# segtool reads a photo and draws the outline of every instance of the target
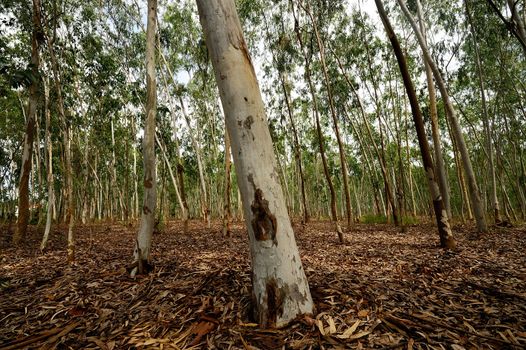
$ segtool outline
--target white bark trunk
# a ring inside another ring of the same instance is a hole
[[[211,227],[208,197],[206,182],[203,163],[201,155],[201,150],[193,132],[193,128],[192,127],[184,105],[184,101],[180,95],[179,99],[183,113],[187,126],[189,130],[189,135],[191,139],[192,145],[196,154],[199,175],[200,181],[201,199],[200,199],[203,218],[207,223],[207,227],[210,228]]]
[[[249,234],[252,264],[253,296],[256,320],[264,327],[280,327],[287,324],[299,315],[313,312],[313,304],[306,278],[299,255],[279,180],[278,170],[264,108],[258,84],[241,28],[233,0],[197,0],[201,23],[204,29],[207,45],[212,61],[226,119],[227,130],[231,138],[231,143],[237,177],[244,205],[244,215]]]
[[[151,259],[150,253],[152,236],[155,222],[156,202],[156,167],[155,144],[156,114],[157,105],[156,84],[155,51],[155,39],[157,23],[157,0],[148,0],[148,7],[146,47],[146,85],[147,89],[145,130],[144,134],[143,145],[144,179],[143,177],[144,193],[141,221],[134,251],[134,265],[129,273],[133,276],[149,272]]]
[[[51,229],[52,215],[54,203],[54,182],[52,168],[52,144],[50,132],[50,112],[48,106],[49,96],[49,92],[46,81],[45,79],[43,84],[44,90],[44,94],[45,98],[44,102],[45,124],[45,141],[47,152],[47,174],[48,194],[47,213],[45,229],[40,248],[43,251],[46,247],[49,235]]]
[[[188,220],[188,213],[184,205],[177,182],[176,178],[171,167],[171,165],[167,156],[166,151],[162,144],[160,142],[157,136],[155,134],[155,138],[158,145],[160,149],[171,179],[173,185],[175,190],[177,199],[180,207],[181,209],[181,213],[182,217],[185,222]],[[186,228],[186,223],[185,226]]]

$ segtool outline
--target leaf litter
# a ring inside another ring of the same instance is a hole
[[[250,264],[247,235],[242,223],[233,224],[233,238],[222,237],[219,222],[208,229],[201,221],[193,221],[187,234],[183,234],[181,222],[169,222],[163,232],[154,236],[153,251],[154,271],[148,275],[130,279],[125,268],[130,262],[136,228],[119,224],[100,224],[77,227],[77,262],[73,265],[66,264],[65,228],[56,228],[52,235],[49,250],[43,254],[38,250],[42,230],[32,227],[26,244],[16,248],[10,246],[8,228],[3,226],[0,242],[0,350],[27,348],[52,349],[281,349],[520,349],[526,347],[526,227],[494,228],[489,233],[475,239],[472,226],[457,225],[455,229],[460,249],[454,252],[440,250],[434,226],[425,224],[409,227],[405,234],[390,225],[357,224],[346,235],[346,242],[340,245],[328,222],[314,222],[307,225],[295,224],[295,233],[317,311],[317,315],[304,315],[284,329],[261,329],[251,319]]]

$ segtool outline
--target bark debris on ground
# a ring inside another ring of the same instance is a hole
[[[116,224],[102,224],[77,227],[77,263],[69,266],[66,261],[66,228],[54,229],[47,252],[42,255],[38,249],[42,229],[31,228],[25,246],[11,248],[8,227],[2,227],[0,249],[0,349],[39,348],[109,349],[152,348],[175,349],[203,348],[216,349],[346,349],[517,349],[526,348],[526,227],[494,228],[489,233],[477,238],[473,227],[455,226],[459,250],[450,252],[439,249],[436,229],[430,225],[411,226],[404,234],[392,226],[358,224],[346,236],[346,244],[339,244],[329,222],[315,222],[306,226],[295,225],[295,232],[317,311],[314,317],[304,316],[283,330],[261,329],[251,320],[250,265],[247,235],[241,223],[233,225],[233,238],[223,238],[219,222],[209,230],[203,222],[193,221],[187,234],[183,234],[181,222],[170,222],[164,232],[154,235],[153,254],[155,269],[150,275],[132,279],[126,273],[126,265],[130,263],[137,228]]]

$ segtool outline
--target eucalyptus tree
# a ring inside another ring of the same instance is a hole
[[[32,5],[32,23],[31,46],[31,84],[29,88],[29,102],[26,125],[26,131],[24,139],[18,196],[18,212],[17,227],[12,241],[16,244],[20,243],[25,237],[30,214],[29,209],[29,179],[31,174],[32,164],[31,158],[33,154],[33,144],[35,133],[35,128],[37,109],[39,100],[40,78],[39,70],[40,62],[40,45],[43,40],[43,37],[40,0],[33,0]]]
[[[277,71],[277,83],[280,87],[283,94],[283,101],[278,101],[280,106],[285,105],[286,113],[288,117],[288,126],[292,133],[292,148],[299,178],[300,205],[302,213],[302,221],[305,223],[309,222],[310,216],[307,201],[307,187],[304,161],[302,152],[303,144],[300,139],[300,132],[297,120],[298,116],[295,112],[293,97],[291,95],[293,91],[293,87],[290,81],[290,75],[293,71],[295,67],[294,57],[296,53],[294,49],[287,31],[283,14],[286,9],[282,6],[285,4],[275,4],[273,7],[276,12],[271,16],[273,21],[270,27],[267,19],[270,8],[263,10],[266,12],[261,14],[263,18],[266,40],[272,53],[272,65]],[[271,90],[275,90],[275,85],[271,84]],[[270,28],[277,28],[275,33]],[[272,139],[276,142],[276,137]]]
[[[231,228],[231,196],[231,151],[230,138],[227,130],[225,127],[224,146],[224,161],[225,165],[224,188],[223,218],[222,229],[223,236],[229,237],[232,235]]]
[[[469,193],[474,212],[478,232],[485,232],[488,230],[485,218],[485,212],[483,202],[481,201],[479,189],[466,143],[456,115],[455,109],[451,100],[443,78],[436,64],[430,54],[425,41],[419,28],[409,10],[403,0],[397,0],[405,16],[409,22],[417,38],[425,59],[430,66],[442,96],[447,112],[453,134],[460,152],[463,167],[465,171],[469,188]]]
[[[492,10],[495,12],[505,25],[512,35],[514,35],[522,47],[526,56],[526,17],[524,14],[526,10],[526,4],[522,1],[507,0],[503,2],[508,5],[508,9],[511,15],[509,18],[506,18],[504,13],[502,11],[502,2],[498,1],[488,0],[487,1]]]
[[[286,207],[276,168],[276,162],[261,95],[255,73],[242,32],[236,9],[233,0],[197,0],[198,8],[206,42],[213,66],[226,120],[226,126],[232,142],[232,150],[238,182],[243,199],[245,220],[249,234],[253,275],[252,282],[256,321],[265,327],[280,327],[284,326],[301,314],[313,313],[313,304],[305,274],[301,262]]]
[[[157,192],[156,194],[157,183],[155,145],[156,114],[157,110],[156,67],[156,51],[157,13],[157,0],[148,0],[147,7],[146,62],[146,102],[145,111],[146,117],[143,144],[144,177],[143,178],[144,194],[140,227],[137,236],[134,252],[134,262],[130,270],[131,275],[148,273],[151,268],[151,244],[153,231],[155,223],[155,216],[157,203]]]
[[[450,199],[450,190],[445,167],[442,147],[442,143],[439,126],[438,117],[435,84],[434,86],[433,75],[429,64],[425,59],[423,59],[426,77],[427,87],[429,98],[429,111],[431,123],[432,136],[433,140],[433,145],[438,183],[444,204],[449,218],[452,219],[452,215]],[[427,44],[425,23],[424,22],[420,0],[417,0],[417,13],[419,21],[419,27]]]
[[[449,223],[448,215],[445,209],[438,185],[435,179],[435,171],[425,131],[423,119],[421,110],[419,106],[418,100],[408,67],[407,62],[397,37],[392,27],[381,0],[375,0],[376,5],[384,26],[385,30],[390,41],[397,59],[399,67],[410,103],[422,158],[428,182],[429,191],[433,204],[441,245],[443,248],[454,249],[456,245]]]
[[[299,14],[296,13],[294,6],[294,2],[291,2],[295,25],[295,29],[296,35],[305,64],[305,77],[308,83],[309,89],[311,96],[312,107],[315,121],[315,127],[320,156],[322,161],[324,174],[329,188],[330,196],[330,213],[332,222],[341,244],[344,241],[343,232],[338,222],[338,218],[336,204],[336,191],[335,191],[327,161],[325,145],[325,138],[322,131],[320,120],[317,93],[312,78],[311,74],[312,52],[308,51],[304,43],[301,30],[299,26]]]
[[[343,180],[347,221],[348,229],[351,225],[352,221],[352,209],[349,184],[347,164],[342,138],[340,134],[334,101],[329,78],[325,55],[325,47],[318,29],[318,25],[309,5],[308,2],[304,5],[299,1],[300,6],[302,6],[310,19],[314,31],[323,74],[324,81],[329,103],[329,108],[333,123],[333,129],[337,140],[340,159],[342,179]]]
[[[478,39],[474,27],[472,16],[470,12],[471,10],[469,6],[469,0],[465,0],[466,14],[472,38],[474,50],[474,55],[478,78],[480,92],[480,96],[482,108],[482,122],[483,122],[486,139],[486,151],[489,163],[489,172],[491,183],[491,199],[494,215],[494,223],[501,223],[499,202],[497,195],[497,188],[495,167],[494,162],[492,132],[490,125],[490,120],[487,103],[483,69],[480,56]]]
[[[64,89],[63,80],[64,74],[61,74],[59,63],[57,58],[55,45],[57,41],[58,16],[57,9],[54,8],[52,28],[46,28],[45,36],[56,93],[57,99],[57,107],[62,131],[64,159],[64,191],[66,201],[65,220],[68,226],[67,243],[67,258],[70,263],[74,262],[75,258],[75,235],[73,229],[75,218],[75,202],[73,184],[72,153],[71,147],[72,135],[72,119],[67,115],[65,102],[63,93]]]

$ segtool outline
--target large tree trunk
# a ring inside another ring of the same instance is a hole
[[[440,91],[447,110],[447,115],[450,120],[451,128],[461,155],[462,163],[467,179],[471,201],[476,222],[478,232],[487,232],[488,228],[486,223],[484,205],[480,198],[480,194],[467,147],[464,139],[460,125],[456,116],[456,112],[451,101],[444,81],[441,74],[431,56],[424,39],[417,25],[403,0],[397,0],[405,15],[414,31],[424,55],[424,57],[430,66]]]
[[[283,327],[299,315],[312,313],[314,308],[307,281],[301,262],[291,225],[277,171],[277,166],[263,103],[254,70],[243,35],[233,0],[197,0],[201,23],[205,33],[206,42],[214,68],[225,115],[227,128],[231,139],[237,177],[243,199],[245,219],[249,234],[252,263],[253,298],[257,323],[265,327]]]
[[[451,205],[450,202],[449,184],[447,178],[441,143],[441,139],[438,121],[437,105],[436,100],[436,92],[433,79],[433,75],[429,63],[424,58],[424,62],[429,98],[430,102],[429,105],[431,120],[431,125],[433,142],[436,165],[436,173],[440,190],[449,219],[452,219]],[[425,41],[425,27],[422,15],[420,0],[417,0],[417,6],[420,29]]]
[[[425,131],[422,114],[418,103],[418,99],[410,76],[405,57],[403,53],[397,38],[386,14],[381,0],[375,0],[376,5],[386,31],[396,56],[399,67],[410,103],[424,167],[428,182],[429,189],[434,209],[440,239],[441,247],[449,249],[454,249],[456,245],[449,223],[448,217],[445,209],[443,203],[438,186],[436,182],[434,168]]]
[[[148,273],[151,268],[151,243],[153,231],[155,223],[156,201],[157,200],[156,183],[157,179],[156,174],[155,137],[157,100],[156,85],[155,38],[157,30],[157,0],[148,0],[146,45],[146,86],[147,94],[145,111],[146,115],[145,127],[143,143],[143,153],[144,175],[143,179],[144,193],[140,227],[137,235],[136,244],[134,251],[134,262],[129,273],[133,276]]]
[[[40,56],[39,53],[42,36],[40,5],[40,0],[33,0],[32,26],[31,51],[31,66],[32,82],[29,88],[29,101],[26,125],[26,131],[24,139],[19,187],[18,206],[18,217],[16,230],[12,240],[14,244],[20,243],[25,237],[29,220],[30,213],[29,208],[29,182],[32,165],[31,158],[33,151],[33,143],[35,131],[35,126],[38,101],[40,80],[39,75]]]

